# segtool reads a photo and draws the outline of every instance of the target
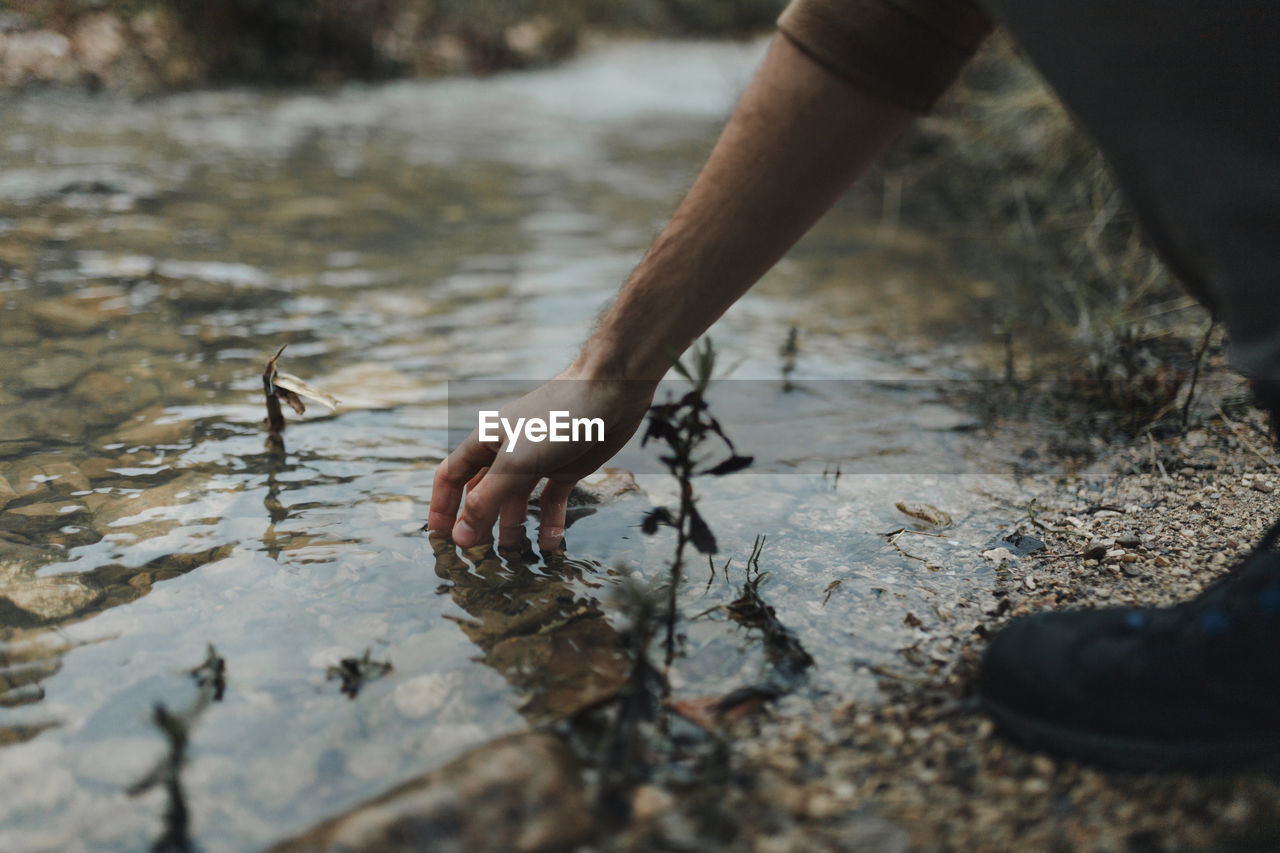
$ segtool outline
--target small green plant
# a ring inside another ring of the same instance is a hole
[[[709,337],[693,348],[691,365],[686,367],[680,360],[673,360],[673,368],[694,386],[678,400],[654,405],[649,409],[647,427],[642,440],[642,447],[652,440],[665,445],[666,452],[659,459],[679,484],[680,501],[676,508],[658,507],[646,514],[641,529],[651,535],[664,525],[677,531],[674,555],[670,565],[666,644],[667,664],[674,658],[678,592],[683,574],[685,549],[690,544],[700,552],[709,555],[717,552],[717,544],[714,535],[695,505],[693,478],[704,475],[721,476],[744,469],[752,463],[753,457],[739,455],[716,418],[711,415],[705,395],[712,380],[716,358],[714,347]],[[714,438],[728,451],[728,456],[712,466],[706,463],[705,444]]]

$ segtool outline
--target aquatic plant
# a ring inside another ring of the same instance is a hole
[[[708,337],[693,347],[691,364],[687,367],[678,359],[673,359],[673,368],[694,386],[678,400],[654,405],[649,408],[647,427],[641,441],[642,447],[652,440],[664,444],[667,452],[659,459],[679,484],[680,501],[676,508],[658,507],[646,514],[641,529],[652,536],[661,527],[672,527],[677,533],[670,571],[666,643],[667,664],[674,658],[678,591],[683,575],[685,549],[690,544],[700,552],[709,555],[717,552],[717,544],[714,535],[696,506],[693,489],[693,478],[704,475],[721,476],[744,469],[752,463],[754,457],[739,455],[718,421],[710,412],[705,396],[713,377],[716,355],[712,342]],[[714,436],[730,454],[716,464],[705,467],[704,444]]]
[[[756,538],[751,555],[747,561],[744,583],[738,597],[725,608],[730,618],[746,629],[758,632],[762,640],[766,658],[788,686],[798,678],[815,662],[799,640],[777,617],[774,608],[766,603],[759,590],[771,575],[760,570],[759,560],[767,537],[761,535]]]
[[[332,410],[340,403],[335,397],[311,386],[294,375],[278,370],[278,363],[288,344],[281,346],[277,352],[266,364],[262,376],[267,415],[268,443],[273,449],[284,451],[284,446],[282,434],[286,425],[280,403],[281,399],[300,415],[305,413],[304,397],[318,402]]]

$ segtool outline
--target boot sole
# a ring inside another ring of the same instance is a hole
[[[1002,732],[1023,745],[1107,768],[1135,772],[1155,772],[1181,770],[1204,773],[1225,770],[1264,769],[1280,771],[1280,736],[1226,737],[1209,741],[1176,741],[1106,733],[1069,727],[1029,716],[984,696],[982,700],[983,707],[995,721]]]

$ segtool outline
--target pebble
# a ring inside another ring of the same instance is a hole
[[[1093,538],[1089,541],[1082,554],[1083,559],[1088,560],[1101,560],[1106,556],[1109,548],[1114,544],[1114,540]]]
[[[636,787],[632,795],[632,815],[635,820],[643,822],[651,820],[671,810],[675,804],[674,798],[662,789],[650,784],[643,784]]]

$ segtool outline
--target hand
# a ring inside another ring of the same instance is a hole
[[[554,549],[563,538],[569,493],[578,481],[608,461],[633,436],[651,402],[657,384],[646,381],[626,381],[583,378],[572,369],[503,408],[498,416],[514,426],[520,418],[549,420],[551,411],[568,412],[571,418],[601,419],[604,424],[604,441],[535,442],[520,434],[512,443],[502,426],[490,432],[499,436],[497,441],[481,441],[478,427],[436,468],[427,527],[430,532],[451,532],[454,543],[467,548],[488,537],[495,522],[500,520],[500,542],[523,531],[531,492],[542,478],[548,479],[541,498],[539,545],[543,551]]]

